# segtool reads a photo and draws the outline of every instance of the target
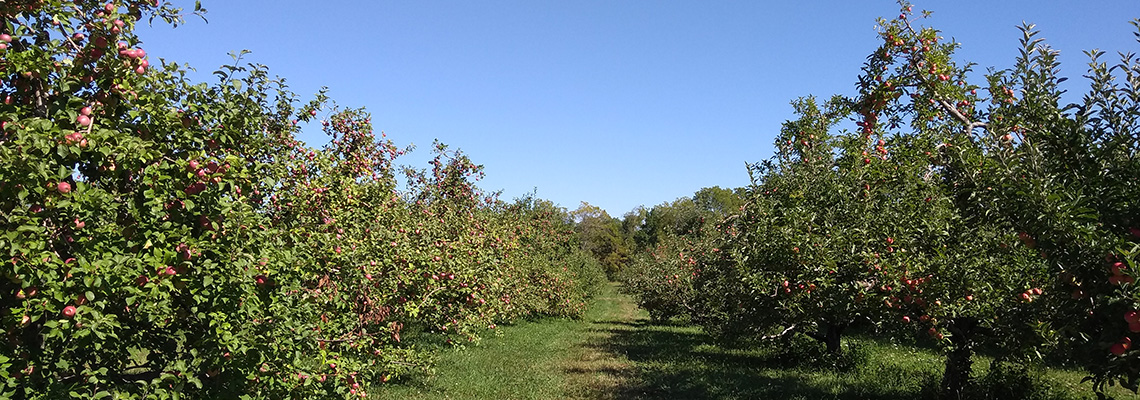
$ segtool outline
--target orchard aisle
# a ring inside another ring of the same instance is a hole
[[[380,390],[372,389],[370,399],[589,399],[626,398],[623,394],[633,380],[632,363],[613,351],[615,336],[627,334],[644,322],[646,315],[625,295],[618,293],[617,284],[607,284],[594,300],[590,309],[582,320],[549,319],[501,327],[502,336],[489,336],[477,345],[441,352],[435,376],[417,379]]]
[[[843,389],[835,387],[834,375],[806,374],[765,368],[770,360],[754,351],[719,348],[699,327],[650,323],[647,314],[636,306],[629,296],[618,292],[618,285],[611,283],[603,288],[582,320],[549,319],[503,327],[501,337],[487,337],[479,345],[441,352],[436,375],[369,391],[372,399],[720,399],[786,398],[790,389],[795,398],[829,398]],[[932,364],[937,365],[933,355],[928,355]]]

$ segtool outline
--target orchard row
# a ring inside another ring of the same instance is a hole
[[[360,398],[371,387],[408,372],[427,368],[430,354],[409,343],[409,339],[429,336],[456,343],[470,342],[499,324],[528,316],[579,316],[604,275],[597,261],[580,251],[568,212],[532,197],[505,204],[474,186],[483,170],[462,154],[437,143],[429,170],[399,169],[395,161],[407,151],[374,135],[369,115],[360,110],[330,108],[323,92],[304,104],[261,65],[223,67],[215,84],[189,83],[179,66],[151,64],[132,27],[155,17],[179,24],[183,11],[153,1],[117,0],[109,2],[16,0],[0,3],[0,98],[0,205],[2,266],[0,270],[0,398]],[[311,149],[295,138],[302,126],[315,123],[332,138],[326,146]],[[396,183],[399,174],[406,176],[406,190]]]
[[[823,103],[808,97],[793,102],[798,119],[783,124],[773,159],[750,166],[753,183],[742,196],[742,206],[657,243],[625,273],[627,285],[651,314],[661,318],[684,314],[722,337],[776,338],[799,333],[816,338],[832,353],[842,352],[841,338],[848,326],[863,325],[886,337],[928,336],[945,347],[947,363],[941,389],[946,398],[955,398],[969,390],[972,355],[979,346],[989,349],[1003,362],[1027,362],[1044,357],[1085,367],[1099,392],[1116,383],[1136,392],[1140,377],[1140,352],[1132,346],[1140,337],[1140,294],[1135,285],[1140,235],[1140,139],[1138,132],[1140,65],[1132,55],[1107,64],[1098,52],[1089,52],[1088,90],[1076,104],[1063,105],[1056,52],[1037,39],[1032,26],[1023,27],[1022,49],[1013,69],[993,72],[974,84],[969,69],[953,60],[956,43],[948,43],[938,30],[916,26],[920,19],[905,2],[899,17],[879,22],[882,45],[869,56],[853,97],[836,96]]]

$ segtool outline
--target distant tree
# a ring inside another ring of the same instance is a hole
[[[630,245],[623,233],[622,221],[612,217],[603,209],[583,201],[579,208],[570,214],[576,224],[575,229],[580,238],[582,249],[595,257],[604,267],[608,277],[612,279],[629,263],[631,254]]]

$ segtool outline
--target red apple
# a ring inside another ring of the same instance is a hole
[[[1114,275],[1118,275],[1116,276],[1122,275],[1122,270],[1127,269],[1127,266],[1122,262],[1116,262],[1110,267],[1113,274]]]
[[[1120,356],[1124,354],[1127,349],[1122,343],[1117,343],[1113,345],[1112,345],[1110,349],[1111,353],[1117,356]]]
[[[75,316],[77,310],[74,306],[68,305],[62,310],[62,314],[66,317],[71,318]]]

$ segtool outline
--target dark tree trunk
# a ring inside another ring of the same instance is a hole
[[[946,366],[941,384],[941,399],[946,400],[957,400],[962,399],[971,380],[973,344],[973,337],[978,330],[978,321],[973,318],[956,318],[949,321],[947,328],[951,334],[950,338],[953,346],[946,359]]]
[[[841,351],[841,337],[848,324],[846,323],[834,323],[825,321],[820,323],[818,332],[808,332],[807,335],[812,338],[824,343],[828,354],[839,354]]]

